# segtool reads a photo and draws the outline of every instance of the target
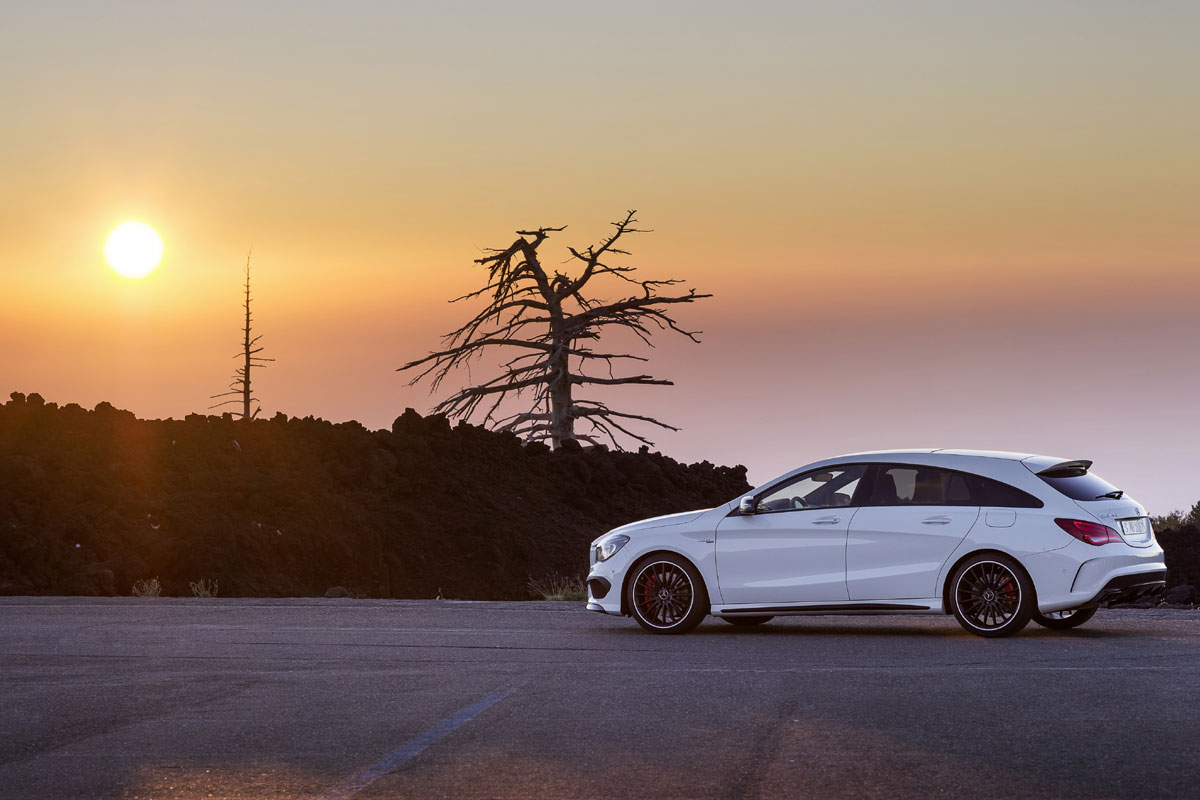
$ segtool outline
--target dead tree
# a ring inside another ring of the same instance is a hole
[[[617,244],[628,234],[647,232],[636,228],[635,211],[628,212],[606,239],[581,251],[570,247],[567,262],[578,269],[574,275],[545,269],[539,250],[546,239],[564,227],[517,231],[518,238],[505,249],[491,250],[475,262],[488,269],[488,285],[450,302],[487,298],[487,305],[466,324],[443,336],[444,348],[405,365],[397,371],[422,368],[409,385],[431,375],[434,392],[451,372],[485,353],[500,354],[501,373],[485,382],[462,389],[435,405],[434,412],[466,420],[481,412],[484,426],[513,432],[529,441],[548,439],[555,448],[572,439],[595,443],[604,436],[619,449],[618,432],[648,445],[653,443],[625,426],[639,421],[674,431],[679,429],[651,417],[614,410],[603,402],[576,397],[576,387],[624,385],[674,385],[646,374],[615,376],[614,365],[622,361],[648,361],[644,357],[623,353],[598,352],[593,346],[610,325],[631,331],[649,346],[652,333],[670,329],[698,343],[697,333],[680,327],[667,312],[668,307],[712,296],[695,292],[659,294],[662,289],[683,283],[681,279],[641,280],[631,276],[635,268],[611,264],[612,259],[630,255]],[[594,280],[605,275],[636,287],[633,294],[606,302],[597,298]],[[500,406],[510,395],[531,400],[520,412],[505,415]],[[583,434],[574,430],[577,419],[591,425]]]
[[[228,391],[213,396],[209,399],[225,397],[232,398],[209,407],[215,408],[238,403],[242,403],[242,411],[233,413],[244,419],[254,419],[261,410],[261,406],[251,413],[251,404],[259,400],[252,395],[251,371],[275,360],[271,358],[259,357],[264,347],[256,346],[262,335],[252,336],[251,294],[250,277],[250,254],[248,253],[245,269],[244,300],[244,321],[242,350],[233,357],[242,359],[242,365],[236,369]]]

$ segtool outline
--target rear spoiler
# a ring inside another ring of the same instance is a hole
[[[1040,477],[1075,477],[1085,475],[1094,462],[1088,460],[1063,460],[1040,458],[1031,458],[1021,462]]]

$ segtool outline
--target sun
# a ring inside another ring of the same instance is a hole
[[[130,279],[139,279],[147,276],[159,266],[164,252],[164,246],[161,238],[155,230],[145,223],[134,221],[126,221],[118,226],[109,234],[104,247],[104,254],[106,262],[117,274]]]

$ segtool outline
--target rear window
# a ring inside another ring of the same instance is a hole
[[[1062,494],[1076,501],[1089,501],[1119,497],[1121,491],[1098,476],[1087,472],[1080,468],[1071,468],[1040,473],[1038,477]]]

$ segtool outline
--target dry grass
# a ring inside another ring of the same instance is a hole
[[[587,596],[586,586],[582,578],[552,574],[539,579],[529,579],[527,586],[533,596],[550,601],[579,601],[586,600]]]
[[[132,596],[139,597],[157,597],[161,596],[161,586],[157,577],[154,578],[141,580],[134,583],[131,590]]]
[[[218,582],[215,578],[210,581],[207,579],[202,579],[196,582],[189,582],[190,588],[194,597],[209,598],[215,598],[218,594]]]

